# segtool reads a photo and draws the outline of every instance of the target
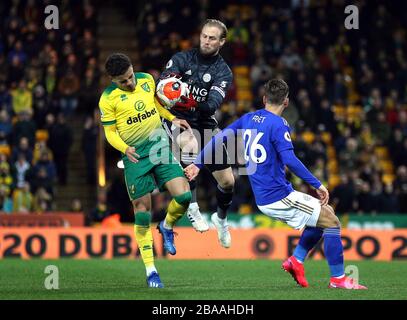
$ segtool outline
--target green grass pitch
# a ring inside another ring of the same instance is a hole
[[[281,269],[281,261],[259,260],[232,260],[172,261],[163,259],[157,260],[156,264],[165,287],[164,289],[147,289],[145,281],[145,272],[142,262],[138,260],[20,260],[7,259],[0,261],[0,299],[28,299],[32,300],[45,299],[125,299],[148,300],[238,300],[242,299],[253,300],[296,299],[306,300],[367,299],[383,300],[388,299],[407,299],[407,262],[400,261],[392,262],[359,261],[355,262],[348,261],[346,265],[356,265],[359,270],[360,283],[370,287],[365,291],[328,289],[329,270],[325,261],[306,261],[305,268],[310,287],[305,289],[298,287],[291,277]],[[57,266],[59,271],[59,290],[45,290],[44,282],[48,274],[44,273],[45,267],[50,264]]]

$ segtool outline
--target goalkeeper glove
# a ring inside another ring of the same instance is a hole
[[[183,77],[179,74],[174,72],[169,72],[171,73],[166,73],[162,74],[159,78],[159,80],[161,80],[174,77],[175,78],[179,79],[180,81],[182,78]]]
[[[190,93],[188,97],[184,96],[181,96],[181,101],[178,102],[171,108],[178,111],[189,111],[194,112],[198,106],[197,102],[194,99],[191,93]]]

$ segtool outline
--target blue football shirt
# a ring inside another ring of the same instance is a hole
[[[196,165],[201,169],[205,160],[205,154],[212,152],[217,144],[231,135],[237,134],[241,134],[244,142],[244,155],[249,178],[253,191],[257,205],[265,205],[273,203],[282,199],[289,195],[294,190],[290,182],[286,179],[285,170],[285,165],[281,158],[281,154],[285,151],[294,149],[290,135],[290,127],[285,119],[265,109],[246,114],[226,128],[208,143],[197,158]],[[317,188],[322,184],[306,169],[298,159],[294,157],[299,167],[294,171],[307,182]]]

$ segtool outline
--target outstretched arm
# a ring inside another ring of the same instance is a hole
[[[281,152],[280,153],[280,157],[283,162],[290,170],[292,172],[297,176],[310,185],[315,188],[321,200],[321,205],[326,205],[329,200],[329,193],[327,189],[322,184],[305,166],[296,156],[292,148]]]
[[[204,165],[209,163],[209,161],[212,161],[212,155],[220,144],[222,144],[230,137],[236,135],[237,130],[240,129],[241,125],[242,118],[240,118],[234,122],[227,127],[223,130],[215,135],[210,141],[202,150],[198,155],[195,161],[190,166],[186,167],[184,171],[187,177],[190,181],[194,179],[198,175],[200,170]]]
[[[230,135],[234,135],[235,134],[233,130],[227,130],[227,128],[215,135],[210,141],[202,150],[198,155],[195,161],[184,169],[185,174],[189,181],[195,179],[204,165],[209,163],[212,159],[212,155],[220,144],[222,144],[226,138]]]
[[[321,182],[312,174],[296,156],[292,148],[281,152],[280,157],[282,161],[293,173],[304,181],[312,186],[317,189],[321,186]]]

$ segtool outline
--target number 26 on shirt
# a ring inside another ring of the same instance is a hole
[[[245,150],[244,157],[247,162],[251,160],[252,161],[259,164],[264,162],[267,158],[267,153],[263,145],[260,144],[259,141],[264,134],[265,133],[261,132],[257,133],[257,130],[244,130],[243,134],[243,138],[245,147]],[[254,136],[253,140],[252,136]],[[255,136],[253,135],[256,134]]]

